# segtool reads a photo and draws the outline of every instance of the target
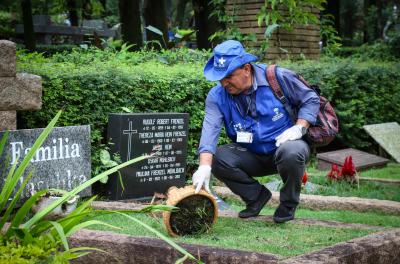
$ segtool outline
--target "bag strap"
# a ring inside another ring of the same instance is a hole
[[[277,69],[277,65],[268,65],[266,69],[266,72],[267,80],[274,94],[281,103],[285,105],[287,102],[286,98],[283,93],[281,87],[277,78],[277,72],[276,74]]]
[[[289,114],[293,122],[297,121],[296,120],[296,116],[295,118],[292,108],[289,105],[287,100],[282,90],[281,86],[277,77],[277,65],[271,64],[273,65],[268,65],[266,69],[266,77],[271,89],[273,92],[276,98],[282,103],[286,110]]]

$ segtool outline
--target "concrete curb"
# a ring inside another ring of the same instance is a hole
[[[126,235],[103,231],[81,230],[69,238],[70,243],[72,247],[93,247],[101,249],[107,252],[108,254],[100,252],[93,252],[72,262],[75,263],[94,263],[98,264],[125,263],[145,264],[152,263],[175,263],[175,261],[182,257],[182,254],[164,241],[159,239],[143,237],[133,237]],[[178,243],[194,256],[200,258],[204,263],[211,264],[228,263],[232,264],[255,263],[261,264],[274,263],[278,263],[278,257],[272,254],[257,253],[246,251],[218,248],[208,246]],[[190,260],[183,263],[195,263]]]
[[[350,210],[360,212],[376,211],[396,215],[400,215],[400,202],[385,200],[371,199],[367,199],[356,197],[323,196],[319,195],[314,195],[300,194],[300,205],[302,208],[306,208],[318,210],[324,209],[341,210]],[[214,191],[223,198],[232,197],[230,198],[240,199],[239,197],[231,192],[229,188],[225,187],[214,187]],[[272,192],[272,197],[269,204],[277,206],[279,203],[279,192]]]

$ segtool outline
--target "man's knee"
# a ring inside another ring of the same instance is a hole
[[[278,162],[295,162],[299,164],[300,163],[306,163],[309,157],[309,151],[310,153],[309,147],[305,141],[301,140],[296,140],[294,141],[288,141],[283,143],[277,150],[275,156],[275,160]]]
[[[212,172],[218,177],[219,172],[222,170],[237,168],[239,164],[238,165],[238,161],[233,152],[235,147],[231,144],[227,144],[229,145],[225,145],[218,147],[216,153],[214,154],[212,166]]]

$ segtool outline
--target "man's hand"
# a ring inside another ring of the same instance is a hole
[[[197,171],[193,174],[192,181],[194,186],[196,186],[196,187],[195,193],[198,193],[203,185],[204,185],[204,187],[207,192],[211,193],[210,188],[209,190],[209,185],[211,173],[211,166],[209,165],[200,165]]]
[[[295,125],[287,129],[280,135],[276,138],[276,146],[278,147],[285,142],[289,140],[295,140],[300,139],[303,135],[302,131],[304,127],[300,125]]]

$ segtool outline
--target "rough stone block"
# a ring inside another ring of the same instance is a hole
[[[40,76],[24,73],[15,75],[17,77],[6,77],[0,78],[0,111],[19,110],[36,110],[41,108],[42,102],[41,98],[42,94],[42,82]]]
[[[0,77],[15,77],[16,73],[16,47],[15,43],[12,42],[7,40],[0,40]]]
[[[0,111],[0,131],[9,130],[15,130],[16,128],[16,111]]]

